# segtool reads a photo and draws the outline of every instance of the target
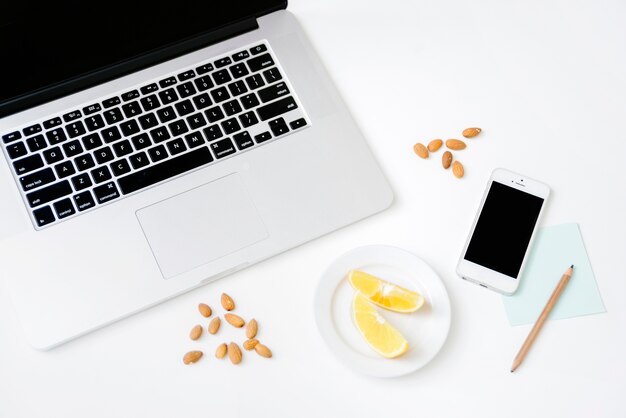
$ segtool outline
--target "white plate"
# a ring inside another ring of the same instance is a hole
[[[315,316],[320,333],[332,351],[342,363],[358,372],[377,377],[390,377],[404,375],[419,369],[433,359],[443,345],[448,335],[451,315],[449,298],[441,279],[427,264],[414,254],[398,248],[387,246],[366,246],[351,250],[334,261],[323,274],[315,295]],[[408,314],[398,313],[376,308],[387,321],[400,331],[409,342],[410,348],[406,353],[396,359],[385,359],[370,348],[352,321],[351,306],[354,291],[347,279],[347,272],[352,269],[361,270],[422,294],[426,301],[425,305],[416,312]]]

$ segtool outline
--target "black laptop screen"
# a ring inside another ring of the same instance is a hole
[[[213,0],[193,1],[187,0],[138,2],[114,0],[98,1],[60,1],[38,2],[21,0],[17,1],[3,1],[0,7],[0,59],[3,65],[0,80],[0,104],[25,94],[76,78],[178,42],[195,37],[239,21],[285,7],[285,0]]]

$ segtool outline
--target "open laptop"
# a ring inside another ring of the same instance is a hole
[[[286,1],[268,0],[216,2],[156,1],[145,4],[116,1],[89,3],[58,0],[46,3],[24,1],[0,5],[0,54],[3,64],[0,92],[0,269],[29,342],[45,350],[387,208],[394,197],[372,154],[297,20],[286,9]]]

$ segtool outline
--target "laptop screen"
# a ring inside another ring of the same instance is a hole
[[[0,79],[0,105],[25,94],[85,75],[182,41],[186,40],[246,19],[264,14],[285,7],[285,0],[239,0],[195,1],[187,0],[139,2],[118,0],[82,1],[74,0],[39,2],[22,0],[18,1],[3,1],[0,7],[0,58],[3,67]]]

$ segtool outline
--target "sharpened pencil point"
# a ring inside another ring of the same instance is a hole
[[[573,270],[574,266],[573,263],[570,268],[572,268]]]

